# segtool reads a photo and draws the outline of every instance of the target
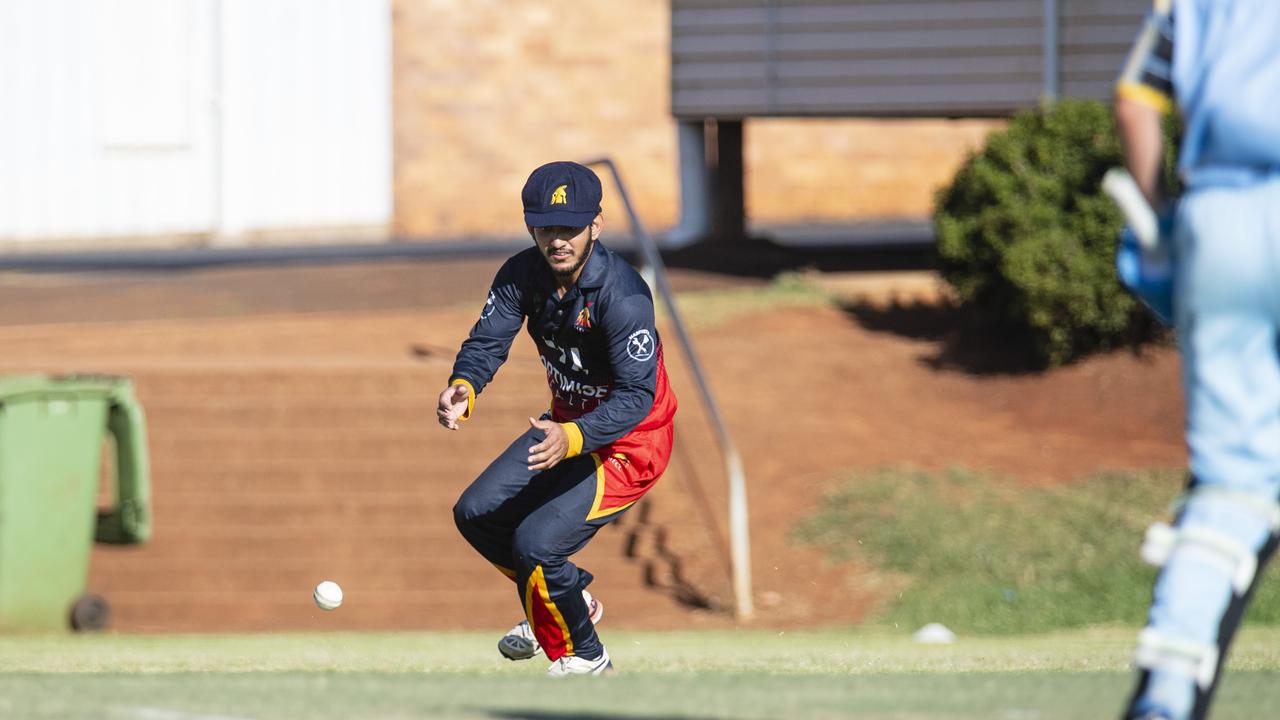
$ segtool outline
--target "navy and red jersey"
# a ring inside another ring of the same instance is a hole
[[[635,431],[651,431],[671,425],[677,405],[668,383],[650,288],[626,261],[596,241],[575,286],[559,297],[551,270],[535,246],[510,257],[497,273],[481,315],[459,351],[450,382],[465,381],[478,396],[507,358],[512,341],[527,317],[527,330],[537,346],[552,394],[552,419],[565,424],[572,456],[605,448]]]

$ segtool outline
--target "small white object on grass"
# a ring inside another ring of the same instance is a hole
[[[949,644],[954,642],[956,638],[955,633],[940,623],[930,623],[917,630],[913,635],[913,640],[918,643],[927,644]]]
[[[328,611],[333,610],[340,606],[343,600],[343,592],[340,586],[335,582],[326,580],[319,583],[315,588],[313,592],[313,599],[315,603],[320,609]]]

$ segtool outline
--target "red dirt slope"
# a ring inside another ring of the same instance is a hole
[[[520,612],[513,588],[457,538],[449,510],[458,492],[546,401],[545,380],[524,337],[462,433],[445,433],[434,423],[433,402],[497,262],[472,261],[206,271],[175,275],[0,276],[0,371],[108,372],[132,375],[150,420],[156,537],[146,547],[95,549],[89,587],[108,596],[121,631],[423,628],[505,628]],[[1031,482],[1057,482],[1102,469],[1179,465],[1183,460],[1176,356],[1166,349],[1139,358],[1119,353],[1049,374],[985,375],[947,368],[937,332],[905,332],[887,316],[820,307],[769,311],[696,332],[696,339],[744,458],[749,484],[758,624],[780,627],[857,621],[876,598],[876,577],[858,568],[829,566],[815,551],[791,545],[787,533],[845,469],[907,463],[934,469],[957,465],[1013,473]],[[668,360],[681,405],[678,454],[662,484],[621,522],[604,530],[580,558],[594,572],[613,627],[728,626],[729,585],[723,550],[724,479],[718,453],[681,356],[668,334]],[[342,610],[323,614],[310,603],[310,588],[322,578],[338,580],[348,595]],[[687,274],[676,278],[686,289],[723,281]]]

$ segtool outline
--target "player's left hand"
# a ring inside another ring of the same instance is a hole
[[[542,471],[552,468],[565,458],[568,448],[568,438],[562,426],[551,420],[541,420],[530,417],[529,421],[533,428],[544,432],[544,439],[539,443],[531,447],[528,459],[528,469],[532,471]]]

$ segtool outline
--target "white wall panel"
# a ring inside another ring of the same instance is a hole
[[[115,0],[109,3],[80,0],[8,0],[0,13],[0,157],[0,239],[13,241],[104,236],[201,233],[207,230],[211,216],[210,129],[207,104],[210,61],[208,39],[199,32],[201,2],[197,0]]]
[[[234,236],[242,231],[314,226],[386,225],[390,221],[392,169],[390,83],[390,7],[384,0],[272,0],[268,2],[230,1],[224,3],[223,139],[225,156],[221,221],[225,232]]]
[[[0,4],[0,242],[121,236],[194,235],[240,238],[256,232],[387,226],[391,215],[390,12],[388,0],[3,0]]]
[[[213,168],[217,160],[212,139],[212,110],[210,95],[214,54],[207,26],[209,0],[113,0],[109,2],[91,2],[82,14],[90,24],[92,42],[84,47],[94,87],[88,95],[96,104],[85,153],[95,159],[88,174],[96,187],[86,189],[100,202],[91,224],[82,225],[76,235],[92,237],[98,235],[128,236],[207,233],[212,219]]]
[[[191,55],[197,44],[193,2],[174,2],[170,0],[114,0],[94,5],[94,54],[90,59],[97,81],[95,91],[100,143],[111,149],[185,147],[194,142],[192,95],[194,80],[207,73],[207,65]]]

